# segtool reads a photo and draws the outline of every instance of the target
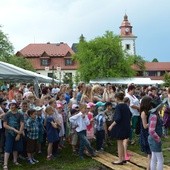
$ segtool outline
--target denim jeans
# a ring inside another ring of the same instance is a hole
[[[93,148],[92,148],[90,143],[88,139],[87,138],[86,134],[86,130],[82,130],[84,131],[77,132],[79,139],[80,144],[79,149],[79,154],[81,158],[83,155],[83,154],[85,147],[86,147],[88,151],[92,156],[94,153]]]

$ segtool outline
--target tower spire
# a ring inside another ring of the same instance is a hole
[[[135,40],[137,37],[133,35],[132,28],[132,27],[129,21],[128,20],[128,15],[125,13],[123,20],[120,27],[120,37],[122,41],[122,45],[124,49],[125,50],[131,55],[135,55],[136,51],[134,50],[136,49],[135,46]]]

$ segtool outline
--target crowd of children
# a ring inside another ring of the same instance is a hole
[[[140,141],[141,151],[145,152],[148,156],[148,165],[147,169],[153,170],[156,166],[161,170],[163,166],[163,158],[161,146],[161,139],[162,135],[168,138],[168,129],[170,126],[170,88],[158,90],[155,86],[141,87],[136,87],[133,83],[126,88],[113,86],[109,82],[105,87],[98,84],[92,86],[80,83],[76,89],[70,89],[68,85],[42,87],[41,97],[34,94],[34,88],[32,84],[22,84],[17,89],[14,84],[10,86],[9,91],[3,88],[0,92],[0,141],[1,157],[4,157],[3,163],[3,169],[8,170],[9,158],[10,154],[13,153],[13,164],[20,165],[18,161],[18,156],[27,160],[29,164],[35,164],[39,162],[36,158],[37,154],[42,154],[44,143],[47,144],[46,153],[46,157],[47,161],[51,160],[58,154],[58,150],[65,147],[65,141],[68,141],[72,148],[73,153],[78,155],[82,160],[85,153],[93,157],[98,153],[103,151],[105,146],[112,143],[112,139],[117,140],[118,158],[113,164],[122,165],[126,163],[130,158],[127,148],[128,144],[134,144],[136,137],[136,131],[138,127]],[[166,99],[163,104],[161,103],[165,97]],[[92,141],[95,141],[95,145],[92,145]]]

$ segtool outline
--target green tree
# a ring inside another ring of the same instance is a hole
[[[134,55],[132,56],[128,56],[128,58],[131,62],[132,63],[138,67],[141,71],[145,71],[145,62],[146,62],[143,57],[142,57],[139,55]]]
[[[14,50],[12,49],[14,49],[12,44],[9,40],[6,34],[5,35],[1,29],[0,28],[0,61],[6,62],[14,65],[28,70],[35,71],[33,67],[30,62],[26,59],[22,57],[18,57],[14,55]],[[1,25],[0,27],[1,28]]]
[[[21,68],[32,71],[36,71],[35,70],[32,65],[30,61],[28,59],[21,57],[19,57],[15,55],[11,56],[10,55],[8,62],[9,63]]]
[[[157,58],[155,58],[151,61],[154,62],[159,62]]]
[[[169,87],[170,87],[170,73],[166,72],[164,75],[164,83],[165,81],[164,86]]]
[[[122,49],[121,41],[119,37],[113,34],[113,32],[106,31],[106,32],[103,36],[99,37],[96,38],[88,42],[86,41],[79,41],[79,43],[77,47],[78,51],[77,52],[73,57],[79,64],[78,72],[79,72],[82,81],[89,82],[89,80],[98,78],[121,77],[130,77],[134,75],[136,73],[132,70],[131,66],[132,64],[132,60],[129,60],[127,56],[125,54]]]
[[[7,35],[3,33],[3,31],[1,29],[2,28],[0,25],[0,56],[0,60],[5,60],[11,55],[14,53],[14,49],[12,44],[8,39]]]
[[[69,84],[69,85],[72,89],[73,84],[72,75],[65,74],[63,78],[63,83],[65,84]]]

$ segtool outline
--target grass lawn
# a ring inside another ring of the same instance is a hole
[[[54,160],[48,161],[46,159],[46,154],[44,150],[44,154],[38,155],[36,157],[40,162],[34,165],[31,165],[29,164],[25,161],[18,161],[23,165],[17,167],[12,164],[12,161],[10,161],[9,165],[9,169],[14,170],[28,170],[26,169],[32,170],[30,169],[39,170],[107,170],[109,169],[105,167],[99,163],[89,157],[85,157],[85,160],[80,160],[80,158],[72,153],[71,148],[68,144],[67,147],[62,150],[58,157],[57,156]],[[169,148],[170,148],[170,144],[169,139],[162,139],[163,146],[163,150],[164,160],[165,164],[170,166],[170,150],[166,149]],[[117,142],[113,141],[113,145],[110,145],[106,147],[106,151],[116,155],[117,152],[116,143]],[[129,145],[128,149],[138,153],[145,156],[140,150],[139,145],[137,142],[133,145]]]

